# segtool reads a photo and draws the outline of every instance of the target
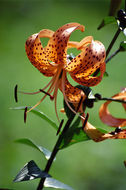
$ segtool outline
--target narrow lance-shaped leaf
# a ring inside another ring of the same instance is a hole
[[[49,175],[45,172],[40,170],[40,169],[32,159],[31,161],[25,164],[25,165],[20,171],[15,178],[14,181],[15,182],[27,181],[32,180],[38,178],[43,178],[50,177],[50,175]]]
[[[35,108],[36,109],[31,110],[30,112],[31,112],[43,119],[49,123],[53,128],[57,130],[58,128],[57,124],[44,113],[41,111]],[[10,109],[19,110],[25,110],[26,107],[22,106],[23,107],[18,107],[12,108]],[[29,109],[32,107],[27,107]]]
[[[38,145],[31,140],[26,138],[21,138],[23,139],[19,139],[14,142],[19,143],[27,145],[32,147],[38,150],[42,153],[43,153],[46,159],[48,160],[50,158],[51,154],[51,152],[45,148],[39,145]]]
[[[85,141],[90,140],[90,139],[87,135],[83,130],[82,127],[78,127],[80,128],[73,128],[75,129],[71,128],[73,129],[70,128],[66,134],[64,136],[61,144],[59,148],[62,149],[67,147],[73,144]]]
[[[45,179],[44,186],[45,187],[49,187],[57,189],[61,189],[70,190],[75,190],[73,188],[57,180],[50,177],[48,177]]]

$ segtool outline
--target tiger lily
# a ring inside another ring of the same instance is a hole
[[[96,142],[99,142],[108,139],[126,139],[126,129],[123,130],[120,128],[126,126],[126,119],[121,118],[117,118],[111,115],[108,109],[108,105],[113,101],[108,100],[110,101],[107,101],[103,104],[101,106],[99,110],[99,115],[102,122],[112,127],[117,127],[114,129],[116,130],[109,133],[103,133],[101,132],[88,122],[86,124],[84,128],[84,130],[89,137]],[[113,96],[112,98],[116,100],[123,100],[125,103],[122,103],[123,106],[126,111],[126,90],[125,88],[123,91]]]
[[[74,103],[78,103],[83,95],[84,100],[86,96],[80,89],[75,87],[70,84],[67,78],[67,73],[69,73],[75,82],[85,86],[94,86],[98,84],[102,79],[103,75],[105,71],[105,60],[106,54],[104,45],[99,41],[94,41],[92,36],[88,36],[83,39],[79,42],[73,41],[69,41],[70,36],[73,31],[78,30],[84,31],[84,26],[77,23],[70,23],[62,26],[55,32],[51,30],[47,29],[43,29],[38,33],[34,34],[27,39],[25,47],[28,58],[33,65],[44,75],[48,77],[52,77],[50,81],[42,90],[48,89],[45,96],[34,106],[30,109],[32,109],[43,101],[47,94],[53,94],[52,96],[55,102],[55,111],[56,109],[56,103],[58,88],[62,91],[64,98],[67,104],[72,111],[76,112],[70,107],[69,102]],[[81,51],[76,57],[70,60],[67,55],[67,50],[70,48],[75,48]],[[43,47],[42,43],[39,38],[49,38],[49,40],[46,47]],[[100,69],[100,75],[93,77],[93,73],[98,69]]]

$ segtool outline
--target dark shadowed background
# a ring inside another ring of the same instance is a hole
[[[61,26],[70,22],[78,22],[84,25],[86,29],[84,33],[76,30],[71,36],[72,40],[79,41],[84,37],[91,34],[97,40],[102,41],[106,48],[107,48],[117,29],[117,25],[109,25],[99,31],[97,29],[103,17],[107,16],[109,9],[109,0],[58,0],[46,0],[36,1],[24,0],[6,1],[0,1],[0,78],[1,76],[0,85],[1,92],[0,95],[0,145],[0,188],[12,188],[16,190],[35,190],[39,181],[37,180],[13,184],[13,179],[26,162],[33,160],[37,163],[40,168],[44,168],[46,161],[38,151],[27,146],[14,143],[17,138],[30,138],[37,143],[51,150],[56,142],[55,130],[45,121],[36,116],[31,113],[28,114],[27,123],[23,123],[23,111],[15,111],[10,109],[11,107],[33,105],[41,99],[41,94],[32,96],[19,94],[19,100],[18,104],[15,103],[13,93],[15,84],[18,84],[20,90],[28,91],[34,91],[43,87],[50,79],[45,77],[31,65],[26,55],[24,45],[26,40],[31,34],[39,32],[42,29],[47,28],[55,31]],[[126,189],[126,170],[122,162],[126,159],[126,140],[109,140],[100,143],[96,143],[92,141],[79,143],[63,150],[57,155],[57,159],[51,169],[50,174],[55,178],[71,186],[76,190],[97,190],[106,189],[122,190]],[[110,77],[105,77],[99,85],[92,88],[94,93],[100,93],[107,98],[119,92],[121,88],[125,87],[126,83],[126,53],[119,53],[107,66],[107,71]],[[98,110],[102,102],[95,104],[94,109],[88,111],[90,114],[90,122],[96,126],[110,130],[110,128],[101,123],[98,114]],[[54,109],[54,104],[47,98],[38,108],[44,112],[58,123]],[[114,103],[110,107],[111,112],[116,116],[121,117],[125,117],[124,111],[120,104]],[[125,36],[121,34],[111,52],[118,48],[120,41],[125,40]],[[61,93],[58,94],[58,112],[62,107],[63,98]],[[64,114],[59,113],[60,119],[65,118]]]

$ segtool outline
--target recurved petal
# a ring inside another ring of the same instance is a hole
[[[44,49],[40,40],[40,38],[51,38],[54,32],[50,30],[44,29],[45,30],[41,30],[39,33],[35,34],[34,34],[27,39],[25,46],[26,52],[29,59],[32,64],[42,73],[47,76],[53,76],[56,71],[56,67],[55,67],[51,64],[50,63],[47,57],[46,56]]]
[[[101,42],[92,40],[91,44],[89,46],[85,47],[84,45],[80,46],[82,48],[82,52],[68,63],[68,64],[65,69],[70,73],[72,78],[77,82],[82,85],[91,86],[97,85],[102,79],[103,75],[105,71],[105,48],[103,44]],[[93,77],[91,76],[99,67],[101,72],[100,75],[101,76]],[[89,43],[91,39],[92,38],[89,38]],[[87,42],[88,44],[88,41]]]
[[[88,122],[87,123],[84,129],[85,133],[93,140],[96,142],[98,142],[109,139],[126,139],[126,130],[123,130],[117,133],[118,132],[108,133],[103,133],[101,132],[96,128]]]
[[[69,41],[68,44],[68,48],[75,48],[79,50],[81,50],[91,43],[93,39],[93,37],[92,36],[88,36],[84,38],[79,42],[73,41]]]
[[[70,23],[68,24],[67,24],[59,28],[53,35],[51,39],[50,39],[46,48],[46,56],[48,56],[51,61],[53,61],[58,64],[65,64],[66,62],[67,53],[67,49],[68,41],[70,36],[73,31],[78,29],[82,31],[84,31],[84,26],[79,24],[80,23]]]
[[[60,79],[60,83],[59,87],[62,92],[64,91],[66,97],[68,102],[75,103],[79,103],[81,99],[82,95],[84,100],[86,97],[86,96],[83,91],[78,88],[75,87],[71,85],[66,76],[66,74],[63,80],[63,77],[61,81]],[[64,90],[63,88],[64,85]]]
[[[121,118],[117,118],[113,116],[112,115],[109,111],[108,106],[111,102],[112,101],[108,101],[103,104],[101,106],[99,110],[99,115],[102,122],[108,125],[113,127],[117,127],[119,126],[121,127],[126,126],[126,119]],[[112,98],[117,99],[119,99],[126,100],[126,91],[119,93],[113,96]],[[124,105],[123,103],[122,105]]]
[[[71,73],[73,74],[70,73],[72,78],[78,83],[85,86],[94,86],[101,82],[102,78],[104,74],[105,70],[106,67],[105,62],[100,64],[102,65],[101,66],[97,68],[100,68],[100,75],[98,76],[92,77],[94,76],[90,76],[93,72],[93,71],[96,71],[96,69],[92,69],[92,71],[92,72],[88,73],[87,71],[88,75],[86,76],[85,77],[85,73],[75,74]]]

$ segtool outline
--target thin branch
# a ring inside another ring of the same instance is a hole
[[[119,35],[121,31],[119,28],[118,29],[113,38],[106,52],[106,59],[108,55],[114,44]]]
[[[119,28],[118,29],[113,38],[106,52],[106,59],[108,55],[113,46],[121,31]],[[94,77],[97,76],[100,71],[100,69],[97,69],[94,73],[93,75]],[[111,59],[113,57],[112,55]],[[108,62],[107,60],[106,64]]]
[[[120,46],[107,60],[106,58],[106,63],[107,63],[116,55],[120,52]]]
[[[126,101],[121,99],[108,98],[102,98],[99,100],[101,100],[114,101],[115,102],[124,103],[125,105]]]

